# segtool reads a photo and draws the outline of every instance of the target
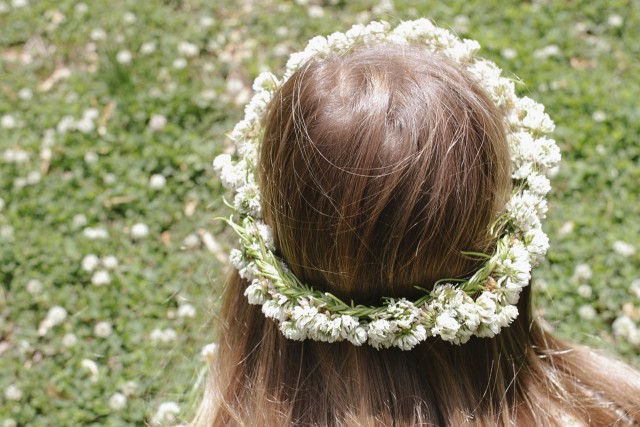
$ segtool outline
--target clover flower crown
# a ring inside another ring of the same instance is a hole
[[[521,290],[530,283],[531,268],[542,260],[548,248],[548,239],[540,226],[547,210],[545,196],[550,189],[549,179],[545,175],[560,161],[560,152],[554,141],[544,136],[554,130],[554,124],[540,104],[527,97],[516,97],[513,81],[503,76],[495,63],[474,56],[480,47],[475,40],[460,39],[447,30],[436,27],[428,18],[400,23],[394,28],[384,21],[354,26],[345,33],[337,32],[326,37],[318,36],[310,40],[303,51],[292,54],[281,79],[268,72],[259,75],[252,86],[256,93],[245,108],[245,117],[235,127],[229,136],[235,143],[236,155],[222,154],[215,158],[213,165],[224,186],[235,191],[232,207],[237,215],[226,220],[239,236],[240,249],[231,250],[230,260],[248,285],[244,293],[250,304],[261,305],[264,315],[278,322],[280,330],[288,339],[333,342],[346,340],[358,346],[366,343],[378,349],[393,347],[408,351],[431,336],[457,344],[465,343],[472,336],[493,337],[518,316],[517,304]],[[484,265],[466,280],[443,279],[417,300],[384,298],[378,307],[349,304],[329,293],[316,290],[302,283],[276,255],[271,230],[262,220],[260,189],[257,184],[256,168],[262,131],[261,121],[275,92],[295,71],[312,58],[321,59],[333,54],[343,54],[355,47],[380,44],[394,45],[421,44],[460,65],[481,84],[497,107],[505,112],[505,128],[511,156],[513,191],[504,211],[491,227],[497,241],[494,254],[473,254],[485,258]]]

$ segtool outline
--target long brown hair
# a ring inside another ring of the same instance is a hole
[[[360,304],[377,304],[382,296],[416,296],[415,284],[427,288],[440,278],[469,276],[477,266],[477,261],[462,254],[467,251],[490,251],[493,243],[488,227],[503,207],[510,190],[509,154],[503,127],[503,112],[497,109],[474,80],[444,58],[419,47],[381,46],[355,49],[347,54],[310,62],[290,78],[277,93],[265,121],[259,168],[264,215],[273,229],[278,253],[303,282]],[[532,316],[530,286],[524,290],[518,303],[519,318],[493,339],[474,338],[460,347],[431,338],[411,351],[380,350],[343,343],[298,342],[287,340],[256,306],[250,306],[243,295],[246,285],[234,270],[226,282],[220,316],[220,343],[210,382],[195,422],[199,425],[261,425],[380,426],[434,425],[438,426],[565,425],[571,420],[593,425],[640,425],[640,375],[624,364],[585,348],[563,344],[541,329]]]

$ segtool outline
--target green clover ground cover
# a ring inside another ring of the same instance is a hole
[[[562,336],[617,352],[640,364],[640,143],[640,81],[639,48],[640,8],[625,2],[484,2],[476,4],[459,0],[408,7],[403,2],[345,1],[147,1],[70,1],[0,0],[0,381],[0,425],[171,425],[185,420],[197,400],[207,352],[202,347],[216,340],[213,331],[226,250],[234,244],[230,232],[212,218],[228,214],[220,200],[222,193],[209,165],[215,154],[230,148],[224,135],[241,116],[241,106],[250,96],[251,81],[264,67],[281,70],[287,56],[313,35],[346,29],[354,23],[378,19],[398,20],[426,16],[464,36],[480,40],[483,54],[524,82],[517,90],[544,103],[557,124],[556,137],[563,152],[563,163],[555,178],[546,228],[552,245],[547,262],[534,272],[539,314]]]

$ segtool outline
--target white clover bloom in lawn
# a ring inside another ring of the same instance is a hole
[[[177,338],[177,334],[175,330],[170,328],[162,329],[156,328],[151,331],[149,338],[154,345],[159,343],[166,344],[175,341]]]
[[[106,40],[107,36],[106,31],[101,28],[95,28],[91,31],[90,36],[90,38],[94,41],[99,41]]]
[[[81,367],[86,370],[89,371],[90,376],[89,379],[91,382],[97,382],[99,378],[99,371],[98,366],[95,361],[94,361],[90,359],[83,359],[81,362]]]
[[[85,226],[88,222],[86,216],[83,214],[75,214],[72,220],[72,223],[73,227],[77,228]]]
[[[77,3],[75,6],[75,12],[81,15],[85,14],[89,10],[88,6],[84,3]]]
[[[198,46],[192,43],[185,41],[178,43],[178,53],[182,56],[187,58],[191,58],[196,56],[199,54],[199,50]]]
[[[172,63],[172,67],[176,69],[185,69],[187,66],[188,65],[186,59],[181,57],[180,58],[176,58]]]
[[[586,304],[581,306],[578,310],[578,314],[582,319],[587,320],[592,320],[596,317],[597,313],[594,307],[588,304]]]
[[[102,263],[105,268],[109,270],[113,270],[118,267],[118,261],[116,257],[112,255],[110,255],[103,257],[102,262]]]
[[[604,122],[606,119],[607,118],[606,113],[600,110],[599,110],[592,112],[592,119],[596,122]]]
[[[105,321],[100,321],[95,325],[94,329],[94,333],[97,337],[104,338],[108,337],[112,334],[113,330],[113,328],[111,322]]]
[[[91,278],[91,283],[96,286],[102,286],[107,285],[111,283],[111,277],[108,271],[104,270],[99,270],[94,272]]]
[[[177,313],[178,318],[191,318],[195,316],[196,315],[196,311],[194,306],[188,303],[184,303],[178,308]]]
[[[132,62],[133,56],[131,52],[127,50],[120,50],[116,55],[116,60],[119,64],[123,64],[124,65],[129,64]]]
[[[89,254],[85,256],[84,256],[81,263],[82,269],[87,272],[92,272],[99,265],[100,261],[100,259],[94,254]]]
[[[161,174],[155,174],[150,177],[149,182],[149,187],[154,190],[159,190],[165,187],[166,183],[166,178]]]
[[[62,345],[65,347],[69,348],[75,346],[77,343],[77,336],[72,333],[68,333],[63,336],[62,341]]]
[[[135,240],[140,240],[144,239],[148,236],[149,232],[149,228],[146,224],[142,223],[137,223],[132,226],[130,231],[131,237]]]
[[[127,398],[124,394],[119,392],[115,392],[109,399],[109,404],[110,408],[117,411],[121,410],[125,408],[127,404]]]
[[[84,161],[89,165],[94,165],[99,161],[99,157],[98,154],[92,151],[89,151],[85,153],[84,157]]]
[[[12,384],[7,387],[4,394],[6,399],[8,400],[17,401],[21,400],[23,396],[23,393],[21,389],[16,386]]]
[[[7,3],[0,1],[0,14],[4,14],[9,12],[9,7]]]
[[[585,298],[590,298],[592,295],[592,289],[590,285],[586,284],[581,284],[577,289],[577,294],[582,297]]]
[[[33,91],[29,88],[23,88],[18,91],[18,96],[21,100],[28,101],[32,99],[33,95]]]
[[[49,310],[46,316],[40,323],[38,330],[38,336],[45,336],[48,330],[62,323],[67,317],[67,310],[60,306],[52,306]]]
[[[8,129],[12,129],[16,127],[17,123],[16,119],[11,115],[9,114],[4,114],[0,120],[0,126],[3,128]]]
[[[152,131],[156,132],[161,131],[165,127],[167,123],[167,119],[164,115],[158,114],[154,114],[150,119],[149,123],[149,127]]]
[[[2,426],[5,427],[17,427],[17,421],[11,418],[8,418],[4,420]],[[2,13],[3,12],[1,3],[0,5],[0,13]]]
[[[621,27],[624,23],[624,19],[620,15],[616,14],[611,14],[607,19],[607,23],[610,27],[615,28]]]
[[[214,358],[217,351],[218,345],[217,343],[211,343],[204,346],[203,347],[200,353],[202,360],[208,362],[212,362]]]
[[[574,280],[581,281],[586,281],[592,278],[592,271],[589,265],[587,264],[577,264],[574,270],[573,276],[572,276]]]
[[[12,0],[12,4],[13,8],[18,9],[23,8],[29,6],[29,0]]]
[[[613,243],[613,249],[616,253],[625,257],[630,257],[634,255],[636,251],[636,248],[632,245],[626,242],[619,240],[618,240]]]
[[[323,17],[325,13],[323,8],[321,6],[317,5],[311,5],[307,10],[308,16],[315,19]]]
[[[143,55],[148,55],[154,52],[155,52],[157,46],[155,41],[150,41],[143,43],[140,48],[140,53]]]
[[[137,20],[137,18],[135,14],[131,12],[125,12],[123,15],[123,22],[126,24],[132,24],[136,22]]]
[[[92,132],[95,128],[95,126],[94,121],[88,118],[82,118],[82,119],[76,122],[76,129],[82,133],[88,133]]]
[[[151,425],[161,425],[175,422],[180,411],[180,407],[177,403],[169,401],[160,404],[156,412],[151,419]]]
[[[35,295],[39,294],[42,290],[43,286],[42,282],[36,279],[30,279],[26,284],[26,289],[30,294]]]
[[[626,315],[622,315],[615,319],[612,325],[613,334],[616,339],[620,340],[624,340],[636,345],[640,345],[640,332],[632,319]]]
[[[122,392],[125,396],[130,396],[134,395],[137,391],[138,387],[138,384],[134,381],[128,381],[123,384],[122,384],[120,388]]]

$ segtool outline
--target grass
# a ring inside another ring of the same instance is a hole
[[[640,299],[640,143],[640,81],[639,48],[640,9],[625,1],[519,2],[433,2],[410,6],[398,1],[393,9],[374,1],[173,1],[15,1],[0,1],[0,270],[0,391],[0,419],[5,425],[108,425],[173,424],[171,401],[181,408],[175,419],[187,416],[198,396],[197,384],[204,371],[200,348],[216,339],[213,331],[220,284],[225,271],[224,250],[234,245],[230,232],[212,218],[228,214],[221,202],[222,191],[209,166],[214,156],[230,146],[224,135],[240,117],[253,79],[264,67],[281,71],[289,53],[301,48],[307,39],[374,19],[398,20],[426,16],[482,44],[484,54],[521,81],[518,91],[544,103],[557,125],[555,136],[563,152],[563,162],[554,180],[546,229],[552,241],[548,261],[534,272],[539,312],[561,336],[614,351],[636,364],[640,363],[639,347]],[[634,328],[613,332],[612,323],[626,315]],[[86,255],[101,259],[95,267]]]

